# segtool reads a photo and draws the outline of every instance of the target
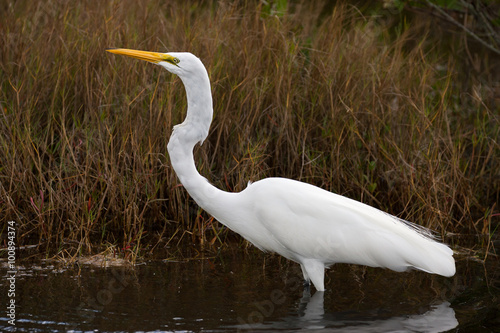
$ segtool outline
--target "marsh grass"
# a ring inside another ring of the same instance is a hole
[[[175,247],[181,240],[220,245],[236,237],[198,208],[182,187],[170,166],[166,146],[172,126],[182,121],[186,105],[184,88],[179,79],[156,66],[103,52],[107,47],[123,47],[156,51],[189,51],[199,56],[209,70],[214,98],[214,121],[207,142],[194,153],[199,171],[218,187],[230,191],[240,191],[251,181],[274,175],[302,180],[366,203],[438,231],[443,237],[448,234],[482,235],[485,247],[498,226],[499,178],[500,163],[498,95],[488,78],[464,69],[456,54],[439,45],[441,37],[429,23],[397,23],[390,29],[391,18],[366,16],[350,5],[321,6],[297,3],[278,13],[258,2],[238,6],[229,2],[205,3],[177,1],[168,3],[125,1],[115,2],[6,1],[1,4],[0,49],[0,215],[2,234],[9,219],[17,222],[19,244],[38,244],[42,254],[68,256],[94,252],[101,246],[113,247],[131,259],[160,247]],[[486,73],[495,59],[484,58],[480,65]]]

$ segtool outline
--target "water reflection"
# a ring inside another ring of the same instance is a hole
[[[454,329],[497,328],[500,324],[500,266],[496,259],[485,264],[465,259],[457,261],[457,276],[449,279],[418,272],[398,273],[380,269],[365,269],[358,266],[338,265],[327,273],[327,291],[312,293],[303,290],[301,268],[276,256],[267,256],[250,252],[235,251],[212,257],[177,262],[157,261],[134,267],[121,267],[99,268],[91,266],[60,267],[55,264],[29,263],[20,268],[16,282],[17,332],[76,331],[124,332],[143,331],[233,331],[237,330],[284,331],[311,330],[341,332],[379,332],[392,331],[439,332]],[[8,324],[4,312],[0,312],[0,331],[14,331]],[[0,300],[4,297],[8,288],[6,278],[0,278]],[[0,262],[0,277],[7,272]]]
[[[370,320],[361,318],[357,320],[350,319],[346,319],[343,313],[325,313],[324,304],[324,292],[316,292],[312,298],[309,291],[304,291],[304,295],[300,301],[298,315],[290,315],[273,322],[264,323],[239,325],[234,328],[241,330],[282,330],[287,329],[292,330],[303,329],[314,330],[318,332],[325,331],[334,332],[442,332],[450,330],[458,326],[458,322],[455,316],[455,312],[450,306],[450,302],[444,302],[440,304],[431,306],[432,309],[422,314],[417,314],[406,316],[399,316],[386,319],[378,319]],[[350,313],[346,317],[352,317]]]

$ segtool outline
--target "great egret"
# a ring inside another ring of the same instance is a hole
[[[391,269],[398,272],[412,268],[448,277],[455,275],[455,263],[452,250],[447,246],[432,239],[429,230],[398,218],[362,203],[327,191],[309,184],[284,178],[269,178],[251,183],[240,193],[232,193],[219,190],[198,173],[193,159],[193,147],[206,139],[212,119],[213,111],[211,89],[208,73],[200,59],[190,53],[159,53],[118,48],[106,50],[111,53],[124,55],[154,63],[179,76],[185,87],[188,105],[186,119],[174,128],[168,144],[168,150],[173,168],[184,187],[199,205],[220,222],[239,234],[263,251],[272,251],[300,264],[307,286],[311,281],[319,292],[324,290],[324,269],[336,263],[350,263]]]

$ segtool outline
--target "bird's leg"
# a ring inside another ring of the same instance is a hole
[[[304,292],[310,292],[310,289],[311,281],[303,264],[300,264],[303,274],[304,280],[303,282]]]
[[[303,286],[306,287],[310,286],[310,279],[304,266],[301,262],[300,264],[302,271],[304,279]]]
[[[311,284],[309,279],[305,280],[304,280],[303,284],[304,288],[304,293],[310,293],[310,286]]]
[[[314,285],[317,291],[325,291],[324,284],[324,270],[325,266],[322,262],[312,259],[304,259],[301,263],[301,267],[306,281],[311,281]]]

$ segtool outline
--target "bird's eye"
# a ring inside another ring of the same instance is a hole
[[[177,64],[181,61],[177,58],[173,58],[173,62],[176,64]]]

